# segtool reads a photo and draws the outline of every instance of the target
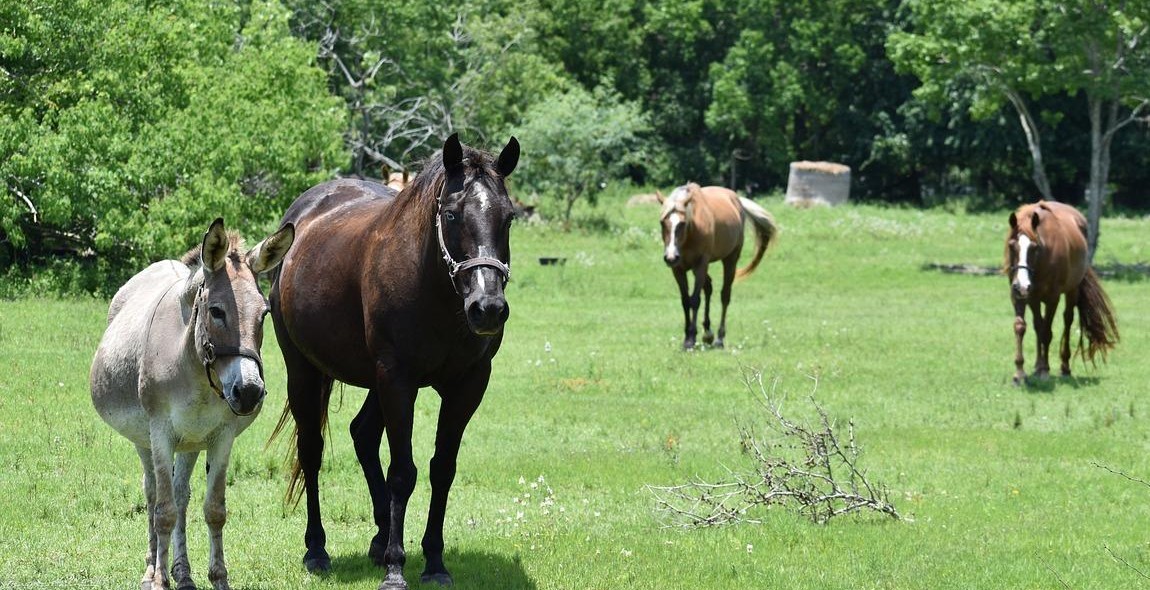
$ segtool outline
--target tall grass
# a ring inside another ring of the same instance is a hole
[[[596,210],[577,210],[572,232],[523,223],[514,228],[510,318],[487,397],[465,436],[446,526],[447,562],[459,588],[1108,588],[1133,586],[1145,581],[1129,567],[1150,568],[1150,539],[1140,524],[1150,519],[1150,489],[1097,466],[1150,479],[1147,442],[1150,377],[1146,282],[1135,276],[1102,281],[1117,308],[1124,341],[1094,370],[1075,360],[1075,377],[1024,388],[1012,387],[1013,322],[1005,278],[938,273],[931,264],[999,265],[1007,214],[866,207],[794,210],[772,197],[765,202],[782,227],[780,241],[753,276],[735,286],[726,349],[681,353],[682,319],[674,281],[662,265],[655,208],[624,206],[626,194],[605,196]],[[0,302],[0,533],[6,548],[0,587],[132,587],[142,572],[145,522],[138,461],[128,443],[99,421],[87,396],[87,369],[104,325],[104,301],[35,299]],[[760,515],[766,524],[687,531],[664,528],[646,486],[716,478],[745,465],[736,423],[756,420],[761,408],[740,377],[748,366],[776,379],[784,410],[801,418],[811,394],[833,417],[854,419],[868,476],[887,484],[904,521],[859,516],[816,525],[779,508]],[[311,577],[302,568],[304,509],[284,508],[283,445],[263,448],[285,394],[282,364],[271,335],[264,342],[270,392],[264,416],[238,440],[231,467],[225,540],[233,584],[237,588],[375,588],[382,576],[365,555],[373,530],[370,505],[346,428],[364,396],[356,388],[337,389],[333,401],[332,434],[321,477],[323,506],[334,572],[324,579]],[[1129,263],[1150,260],[1150,219],[1104,219],[1099,262]],[[430,489],[423,476],[408,513],[408,579],[415,585],[423,565],[419,544]],[[417,402],[415,450],[422,477],[431,456],[438,399],[428,390]],[[202,473],[194,479],[190,529],[193,572],[207,585]],[[563,265],[541,266],[539,257],[565,257]],[[1027,338],[1027,364],[1033,364],[1033,334]]]

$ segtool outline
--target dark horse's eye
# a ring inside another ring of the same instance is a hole
[[[223,309],[215,306],[209,307],[209,312],[214,319],[221,320],[225,319],[226,315]]]
[[[447,210],[444,214],[445,219],[449,222],[454,222],[456,219],[456,215],[452,212]]]

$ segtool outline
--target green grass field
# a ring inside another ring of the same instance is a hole
[[[765,202],[782,227],[781,240],[754,276],[735,286],[726,349],[682,353],[681,310],[671,274],[662,264],[656,208],[626,208],[620,195],[603,200],[570,232],[523,224],[513,229],[514,277],[509,289],[511,317],[486,400],[467,431],[446,524],[447,562],[460,589],[721,588],[1106,588],[1146,586],[1150,564],[1150,487],[1107,470],[1150,480],[1150,352],[1147,280],[1135,274],[1103,281],[1118,311],[1123,340],[1106,363],[1092,369],[1075,360],[1076,377],[1025,388],[1014,388],[1012,315],[1005,278],[939,273],[935,264],[999,265],[1008,211],[985,214],[856,206],[795,210],[773,197]],[[99,420],[88,399],[87,370],[104,325],[105,301],[0,301],[0,538],[5,548],[0,588],[138,588],[146,543],[139,463],[130,445]],[[903,521],[863,513],[816,525],[778,506],[760,515],[765,524],[689,530],[667,528],[646,485],[675,485],[696,477],[716,481],[745,466],[736,423],[767,420],[756,394],[742,383],[747,369],[762,370],[787,412],[809,416],[811,394],[835,418],[854,420],[869,478],[886,484]],[[225,540],[233,588],[375,588],[383,575],[365,557],[373,529],[367,493],[346,430],[364,395],[351,387],[336,392],[321,496],[334,569],[325,579],[309,576],[302,568],[304,509],[284,509],[284,440],[264,448],[284,400],[283,366],[270,334],[264,345],[270,393],[263,416],[238,441],[232,459]],[[426,476],[438,399],[428,390],[417,403],[416,461],[422,476],[407,517],[408,580],[416,587],[423,560],[419,546],[429,493]],[[1106,218],[1097,263],[1150,261],[1150,218]],[[200,513],[204,476],[194,478],[189,528],[193,571],[206,587],[206,533]],[[540,256],[566,257],[563,266],[540,266]],[[1035,352],[1031,331],[1026,348],[1028,372]]]

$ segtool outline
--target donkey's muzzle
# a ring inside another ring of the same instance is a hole
[[[226,401],[233,413],[239,416],[248,416],[257,411],[266,394],[266,389],[262,383],[249,383],[233,386],[226,397]]]

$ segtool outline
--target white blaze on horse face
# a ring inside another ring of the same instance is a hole
[[[1033,244],[1029,237],[1024,234],[1020,234],[1018,238],[1018,247],[1019,251],[1017,265],[1015,271],[1014,283],[1017,285],[1017,289],[1022,293],[1027,293],[1031,285],[1030,270],[1027,265],[1029,250]]]
[[[673,259],[678,257],[679,253],[678,245],[676,241],[679,226],[685,222],[684,216],[679,213],[671,213],[667,218],[665,223],[668,225],[667,233],[667,240],[665,246],[665,259]]]

